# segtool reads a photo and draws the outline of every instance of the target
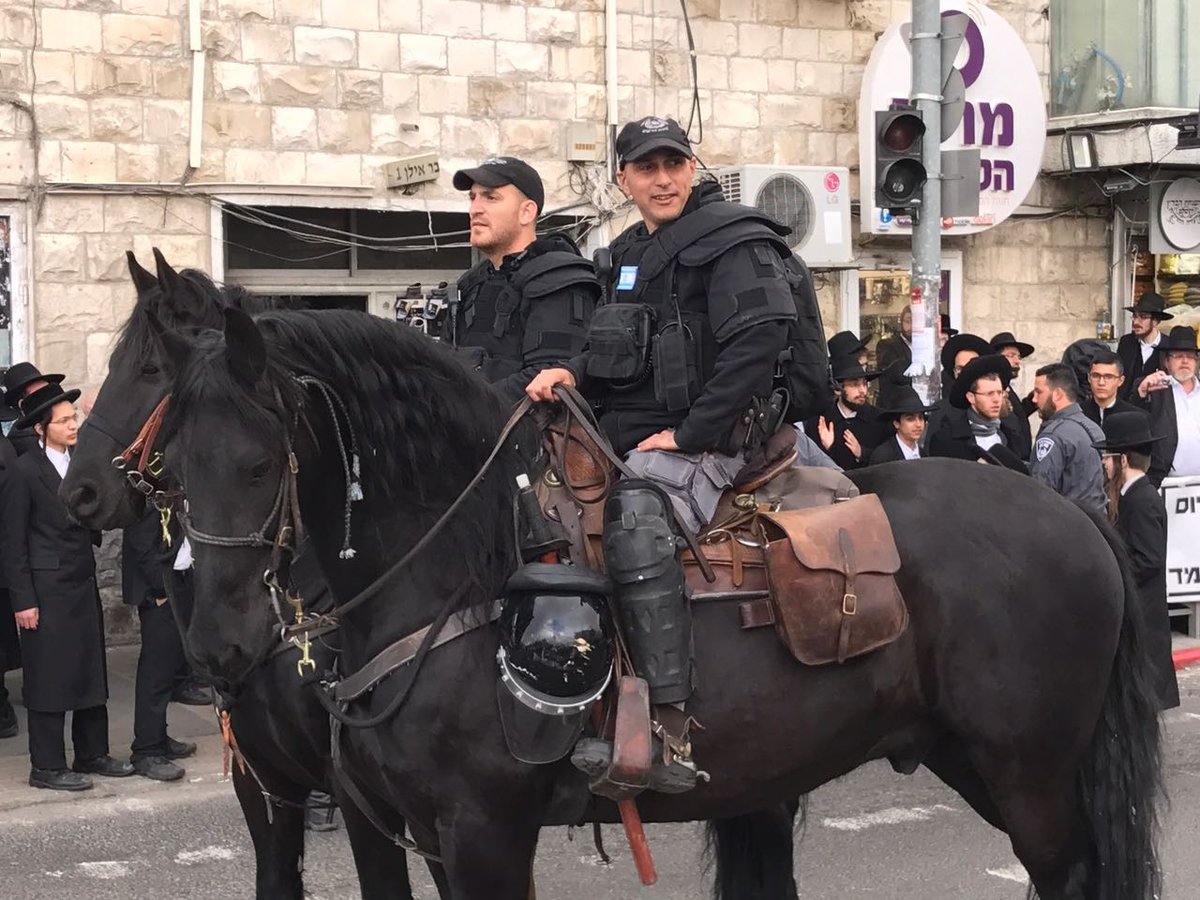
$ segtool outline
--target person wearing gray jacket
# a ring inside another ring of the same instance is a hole
[[[1084,415],[1080,406],[1078,382],[1072,369],[1063,364],[1052,364],[1039,369],[1036,374],[1033,398],[1044,424],[1035,439],[1031,463],[1031,475],[1062,495],[1102,514],[1106,511],[1103,469],[1100,456],[1094,445],[1103,439],[1103,430]]]

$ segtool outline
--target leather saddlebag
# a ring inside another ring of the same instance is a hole
[[[764,514],[770,539],[766,551],[767,574],[771,585],[774,622],[778,635],[800,662],[810,665],[842,662],[892,643],[907,629],[908,613],[894,577],[901,565],[888,519],[876,495],[864,495],[833,506]]]

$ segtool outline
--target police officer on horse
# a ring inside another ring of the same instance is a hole
[[[811,279],[783,239],[788,230],[757,210],[726,201],[715,182],[695,183],[697,163],[685,132],[674,120],[649,116],[624,126],[616,140],[619,185],[637,206],[643,220],[622,233],[611,245],[611,270],[603,277],[608,301],[595,311],[585,352],[565,364],[538,373],[525,390],[533,400],[552,401],[555,385],[574,386],[599,405],[599,426],[638,478],[621,481],[611,491],[605,508],[603,542],[606,566],[635,668],[648,682],[658,724],[671,733],[670,706],[679,709],[692,692],[691,621],[671,519],[695,531],[708,524],[722,492],[736,482],[749,461],[789,454],[776,438],[795,432],[779,426],[794,418],[786,396],[774,391],[778,367],[791,345],[797,322],[797,287],[811,291]],[[684,754],[675,753],[665,771],[651,772],[652,789],[675,792],[694,786],[696,771]],[[575,750],[574,763],[590,775],[604,770],[613,750],[602,741],[588,741]],[[824,367],[825,344],[816,321],[815,337]]]
[[[492,157],[474,168],[457,171],[452,179],[456,189],[470,193],[470,243],[485,257],[458,281],[459,298],[450,314],[450,339],[455,347],[467,351],[473,364],[505,399],[514,403],[522,397],[525,386],[539,370],[576,355],[583,347],[586,331],[599,291],[592,264],[565,235],[538,238],[534,227],[544,205],[544,187],[538,173],[524,161],[513,157]]]

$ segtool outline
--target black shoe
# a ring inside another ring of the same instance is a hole
[[[107,777],[126,777],[134,774],[134,768],[129,762],[119,761],[109,755],[105,755],[94,759],[86,760],[75,759],[72,768],[75,772],[99,775]]]
[[[186,705],[205,706],[213,705],[213,696],[211,688],[191,682],[187,682],[174,690],[170,701]]]
[[[652,744],[652,760],[646,790],[667,794],[683,793],[695,787],[698,777],[697,769],[691,761],[674,757],[669,765],[663,763],[663,748],[660,739],[654,738]],[[570,760],[574,766],[594,781],[605,775],[612,763],[613,742],[585,736],[579,740]]]
[[[91,789],[93,785],[92,779],[86,775],[65,769],[44,769],[32,768],[29,778],[30,786],[43,789],[63,791],[81,791]]]
[[[186,772],[184,768],[164,756],[155,755],[136,758],[132,761],[132,771],[139,775],[153,780],[166,782],[180,780]]]
[[[168,737],[166,742],[167,746],[166,750],[162,755],[169,760],[175,760],[187,758],[192,756],[197,752],[197,747],[196,743],[192,742],[181,741]]]

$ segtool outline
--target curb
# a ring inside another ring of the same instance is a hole
[[[1172,655],[1175,670],[1177,671],[1194,664],[1200,661],[1200,647],[1190,647],[1174,651]]]

